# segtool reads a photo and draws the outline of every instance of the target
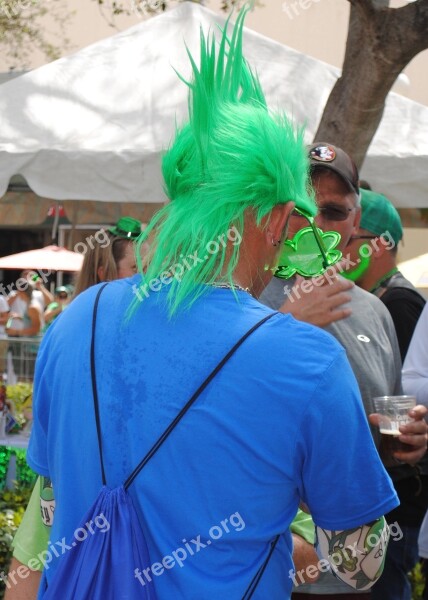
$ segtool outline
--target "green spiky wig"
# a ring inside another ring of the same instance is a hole
[[[192,82],[186,82],[189,88],[189,122],[176,131],[175,138],[163,159],[162,168],[166,193],[170,201],[151,221],[138,242],[137,256],[142,270],[139,247],[148,238],[150,245],[144,281],[150,283],[163,275],[163,281],[169,280],[168,301],[170,316],[180,308],[189,307],[214,281],[227,281],[233,286],[232,276],[239,257],[239,244],[219,244],[218,252],[208,253],[206,248],[215,248],[215,242],[226,238],[232,226],[242,238],[245,211],[252,208],[257,224],[277,205],[291,200],[311,214],[315,214],[316,208],[308,187],[308,162],[301,129],[295,129],[286,116],[270,113],[258,79],[242,55],[242,34],[247,8],[240,11],[231,38],[227,37],[227,22],[218,47],[213,33],[205,37],[201,30],[199,69],[188,50],[193,73]]]

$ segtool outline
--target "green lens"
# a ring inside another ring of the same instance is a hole
[[[292,240],[286,240],[279,260],[279,266],[275,273],[276,277],[287,279],[298,273],[305,277],[314,277],[323,274],[328,267],[337,263],[342,258],[342,253],[336,248],[339,243],[341,238],[340,234],[334,231],[324,232],[315,225],[313,217],[300,209],[295,209],[296,212],[307,219],[310,226],[302,229],[297,232]]]
[[[360,251],[363,246],[367,246],[367,244],[363,244],[359,250],[359,262],[355,268],[342,272],[343,277],[347,279],[355,282],[359,280],[365,273],[368,269],[370,265],[371,260],[369,256],[362,256]]]

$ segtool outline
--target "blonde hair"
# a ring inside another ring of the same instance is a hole
[[[117,266],[119,261],[125,256],[125,252],[128,244],[133,243],[133,241],[121,237],[113,236],[111,233],[107,232],[109,243],[104,246],[97,244],[92,247],[87,249],[82,267],[77,279],[74,295],[75,297],[88,288],[102,281],[110,281],[118,278],[118,271]],[[103,275],[101,280],[98,272],[102,268]]]

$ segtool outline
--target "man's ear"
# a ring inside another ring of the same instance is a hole
[[[295,202],[286,202],[286,203],[277,205],[272,209],[269,221],[269,224],[265,231],[268,239],[268,244],[277,245],[285,238],[288,222],[291,214],[295,207]]]
[[[358,235],[360,225],[361,215],[361,208],[357,205],[354,216],[353,227],[351,235],[351,237],[354,236]]]

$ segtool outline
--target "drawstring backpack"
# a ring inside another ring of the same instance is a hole
[[[86,537],[80,541],[76,541],[76,535],[68,545],[70,549],[62,556],[55,573],[48,586],[44,576],[39,597],[46,600],[157,600],[153,582],[148,582],[143,587],[135,576],[135,566],[142,570],[149,567],[151,563],[145,536],[131,497],[128,493],[129,487],[144,467],[155,454],[185,414],[212,380],[243,342],[258,328],[276,313],[271,313],[258,322],[245,333],[203,382],[146,455],[121,486],[111,488],[107,487],[103,458],[99,405],[96,381],[95,360],[95,331],[98,305],[101,293],[108,284],[104,284],[99,290],[94,303],[90,356],[93,397],[103,486],[94,502],[74,532],[88,529],[88,523],[97,523],[101,515],[110,526],[107,532],[93,526]],[[280,536],[276,536],[272,543],[267,558],[251,582],[242,599],[248,600],[252,597]]]

